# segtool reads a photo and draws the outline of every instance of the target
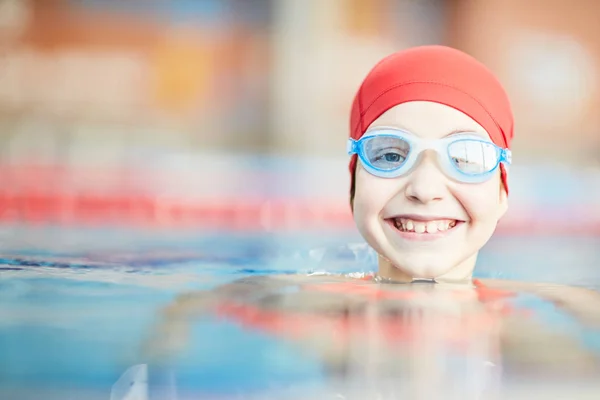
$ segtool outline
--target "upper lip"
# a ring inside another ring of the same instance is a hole
[[[400,215],[396,215],[387,217],[384,219],[407,219],[415,221],[420,221],[424,222],[440,220],[450,220],[463,221],[462,219],[445,216],[433,215],[429,215],[407,214]]]

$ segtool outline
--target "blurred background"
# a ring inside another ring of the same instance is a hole
[[[447,44],[466,51],[488,65],[503,82],[511,97],[517,121],[511,176],[511,209],[499,230],[513,234],[539,233],[600,234],[600,70],[600,3],[593,1],[513,0],[0,0],[0,221],[6,224],[102,225],[151,228],[300,230],[319,228],[354,229],[348,203],[349,182],[345,149],[351,100],[361,80],[380,58],[400,49],[423,44]]]

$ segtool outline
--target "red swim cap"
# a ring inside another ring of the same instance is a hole
[[[510,148],[513,135],[513,115],[508,97],[501,84],[489,69],[472,57],[458,50],[443,46],[421,46],[398,52],[383,59],[372,69],[362,83],[353,101],[350,125],[350,138],[359,139],[376,119],[387,110],[402,103],[413,101],[431,101],[452,107],[464,113],[480,124],[488,133],[495,144],[503,148]],[[353,154],[349,167],[352,179],[354,178],[357,156]],[[501,178],[508,193],[506,168],[501,164]]]

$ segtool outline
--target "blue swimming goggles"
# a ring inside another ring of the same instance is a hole
[[[448,176],[461,182],[470,183],[480,183],[489,179],[500,164],[510,165],[512,156],[510,150],[499,147],[490,141],[486,140],[475,134],[462,133],[441,139],[422,139],[411,134],[394,128],[380,128],[370,131],[358,141],[350,138],[347,145],[347,151],[349,155],[357,154],[360,159],[365,170],[375,176],[385,178],[395,178],[407,173],[414,167],[421,153],[426,150],[433,150],[437,153],[440,166]]]

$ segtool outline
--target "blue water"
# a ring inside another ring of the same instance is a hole
[[[86,393],[86,398],[108,398],[112,386],[129,367],[149,362],[142,349],[163,310],[183,292],[206,290],[247,276],[302,273],[317,271],[340,272],[372,271],[375,267],[367,260],[350,256],[345,246],[361,240],[355,233],[313,233],[244,235],[233,233],[148,233],[120,231],[61,230],[50,228],[7,229],[2,232],[3,239],[0,250],[0,398],[36,398],[35,393],[58,393],[55,398],[64,398],[65,393]],[[171,362],[177,366],[176,385],[181,392],[194,391],[222,396],[289,386],[300,382],[305,387],[317,387],[325,382],[325,373],[320,360],[292,342],[263,332],[248,330],[234,323],[207,316],[194,320],[188,347]],[[515,238],[497,237],[488,244],[479,258],[478,276],[541,282],[557,282],[600,289],[600,238]],[[573,322],[544,303],[526,296],[518,300],[541,314],[549,325],[567,325]],[[168,372],[150,365],[149,382],[157,387],[164,387],[170,376]],[[597,344],[598,332],[589,332],[580,336],[591,343],[590,348]]]

